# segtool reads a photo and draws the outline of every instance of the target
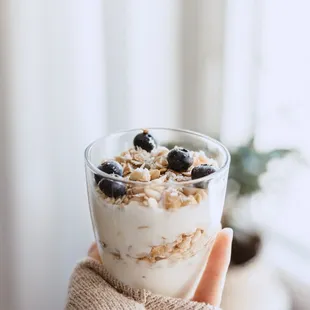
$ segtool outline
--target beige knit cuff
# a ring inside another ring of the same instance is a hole
[[[70,281],[66,306],[65,310],[101,310],[122,309],[126,310],[137,309],[156,310],[154,309],[167,310],[220,310],[219,308],[203,303],[168,297],[153,294],[149,291],[142,289],[134,289],[125,285],[110,275],[103,265],[92,259],[88,258],[78,264],[73,273]]]

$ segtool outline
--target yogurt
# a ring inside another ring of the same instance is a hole
[[[91,210],[94,229],[101,257],[106,267],[112,275],[124,283],[135,288],[144,288],[159,294],[175,297],[185,298],[190,296],[197,286],[201,273],[204,268],[209,253],[216,235],[220,228],[222,194],[225,189],[225,180],[213,185],[212,191],[198,204],[190,205],[176,209],[166,209],[159,203],[157,207],[149,207],[133,200],[127,205],[116,205],[108,202],[102,194],[94,187],[90,195]],[[160,251],[161,247],[172,251],[165,256],[165,250],[152,260],[151,253],[155,246]],[[184,246],[181,239],[185,239]]]

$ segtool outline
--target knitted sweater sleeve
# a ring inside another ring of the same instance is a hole
[[[77,265],[72,274],[69,285],[65,310],[124,310],[151,310],[155,309],[166,310],[220,310],[220,309],[204,303],[200,303],[192,301],[168,297],[157,295],[143,289],[134,289],[127,286],[112,277],[103,265],[92,259],[86,259]]]

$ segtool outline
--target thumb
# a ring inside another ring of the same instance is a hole
[[[231,248],[233,235],[233,231],[229,228],[226,228],[219,232],[216,239],[209,257],[207,265],[203,275],[196,291],[193,300],[195,301],[208,303],[214,306],[219,307],[220,305],[225,282],[226,276],[230,261],[231,253]]]
[[[90,257],[98,261],[99,262],[101,262],[101,260],[98,249],[97,245],[94,241],[88,251],[88,257]]]

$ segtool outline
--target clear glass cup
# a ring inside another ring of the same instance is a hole
[[[101,258],[108,271],[121,282],[135,288],[142,288],[147,289],[155,293],[173,297],[190,298],[197,286],[215,238],[217,233],[221,228],[221,219],[225,196],[230,160],[229,152],[222,144],[211,138],[201,134],[184,130],[157,128],[150,128],[149,132],[155,137],[158,145],[165,146],[170,149],[176,146],[184,147],[192,151],[204,151],[207,156],[215,160],[218,165],[217,171],[201,179],[161,183],[155,180],[146,182],[127,180],[106,174],[97,168],[104,160],[111,159],[133,146],[133,139],[142,129],[137,129],[115,133],[99,139],[88,146],[85,152],[86,172],[88,193],[91,217],[95,236]],[[126,188],[128,193],[136,193],[137,199],[131,201],[109,198],[103,195],[95,181],[95,174],[105,180],[122,183]],[[182,197],[175,196],[172,192],[182,193]]]

